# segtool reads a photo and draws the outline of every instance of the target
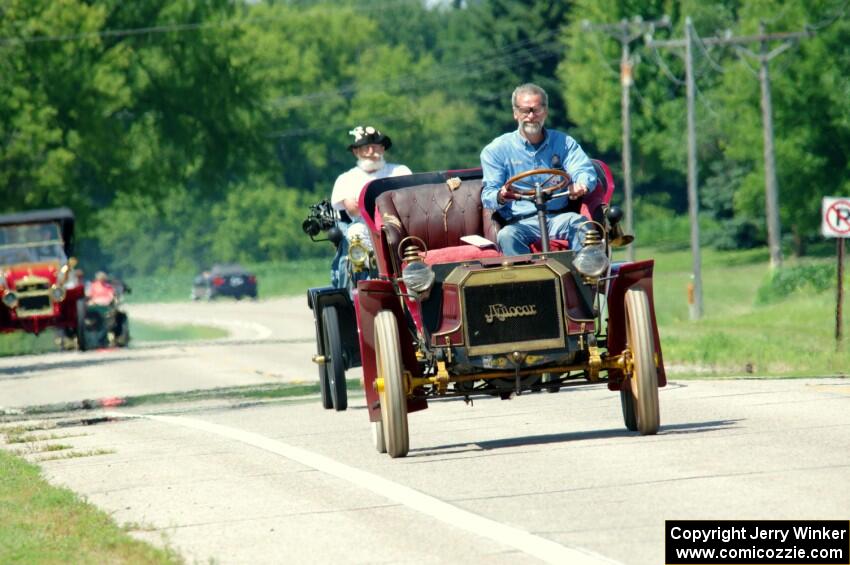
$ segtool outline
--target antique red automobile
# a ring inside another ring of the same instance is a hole
[[[85,328],[86,305],[83,281],[77,279],[74,269],[77,260],[72,257],[74,238],[74,215],[69,209],[61,208],[0,215],[0,332],[24,331],[38,334],[49,328],[57,328],[75,337],[80,350],[86,350]]]
[[[501,224],[498,215],[481,207],[481,170],[425,173],[374,180],[361,193],[360,206],[374,242],[379,277],[358,282],[354,298],[366,397],[375,449],[400,458],[409,452],[408,414],[427,408],[429,399],[446,396],[492,395],[506,398],[528,392],[557,390],[563,386],[604,381],[610,391],[619,391],[626,429],[654,435],[659,427],[658,388],[667,384],[654,312],[652,283],[653,261],[612,262],[612,247],[631,242],[618,223],[623,212],[609,204],[615,186],[609,168],[601,161],[593,161],[600,181],[595,191],[569,205],[587,217],[585,244],[579,252],[567,249],[564,242],[541,240],[538,251],[509,258],[473,235],[494,242]],[[534,201],[542,208],[548,199],[565,197],[570,180],[563,170],[549,169],[528,172],[507,181],[516,196]]]

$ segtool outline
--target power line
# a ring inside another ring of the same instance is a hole
[[[655,59],[657,64],[656,66],[673,82],[678,85],[685,85],[685,79],[680,79],[674,75],[667,65],[664,63],[658,50],[654,45],[651,45]]]
[[[123,37],[139,35],[194,31],[203,29],[233,27],[250,23],[263,23],[292,15],[287,14],[276,17],[244,18],[217,21],[165,24],[156,26],[122,29],[108,29],[90,32],[44,36],[12,36],[0,37],[0,46],[19,45],[35,43],[49,43],[75,41],[94,38]],[[358,7],[356,12],[360,13],[364,12],[381,11],[394,7],[402,7],[403,0],[390,0],[382,3],[375,2],[367,6]],[[315,4],[311,7],[325,6],[322,4]]]
[[[697,33],[694,29],[694,37],[696,40],[696,42],[708,62],[713,69],[722,74],[726,72],[721,65],[714,60],[709,53],[707,48],[701,37]]]
[[[707,55],[706,45],[732,46],[738,51],[749,51],[743,46],[752,43],[760,43],[761,53],[756,56],[760,62],[759,77],[762,91],[761,100],[764,134],[764,146],[766,209],[771,267],[778,267],[782,261],[776,175],[773,144],[772,110],[768,62],[789,48],[792,43],[814,34],[809,29],[799,32],[766,33],[766,27],[763,21],[759,28],[759,35],[735,36],[728,30],[722,37],[698,38],[697,42]],[[686,52],[686,77],[688,89],[688,191],[692,223],[698,221],[698,201],[696,195],[697,176],[695,151],[696,141],[693,101],[696,91],[693,68],[692,44],[695,40],[691,20],[687,18],[685,39],[676,40],[654,41],[648,36],[647,41],[652,47],[675,48],[684,47]],[[699,228],[692,226],[692,250],[694,254],[694,269],[696,297],[697,301],[691,316],[693,320],[702,316],[702,304],[701,283],[699,275]],[[768,41],[783,41],[780,46],[768,52]]]
[[[669,27],[671,21],[665,15],[662,19],[654,21],[645,21],[640,18],[636,18],[631,21],[624,19],[617,23],[593,24],[586,20],[582,21],[582,28],[587,31],[602,31],[619,42],[621,46],[620,73],[621,95],[621,111],[623,148],[622,159],[624,182],[624,197],[625,219],[626,228],[630,234],[634,233],[632,193],[633,189],[631,169],[631,129],[630,90],[634,83],[633,72],[637,61],[630,51],[630,44],[647,33],[651,33],[658,27]],[[635,260],[635,245],[630,245],[627,250],[627,259],[631,261]],[[609,66],[605,64],[606,69],[611,70]]]
[[[303,103],[307,103],[337,95],[344,95],[371,90],[386,90],[392,88],[406,88],[412,85],[420,86],[434,82],[442,81],[446,78],[455,78],[460,75],[467,79],[481,74],[489,68],[497,65],[499,71],[506,62],[522,63],[531,60],[540,60],[554,56],[555,52],[544,46],[538,46],[515,53],[501,53],[508,51],[514,51],[526,45],[535,45],[555,35],[558,31],[550,31],[532,39],[528,39],[502,46],[493,55],[483,58],[475,56],[460,60],[450,65],[441,65],[439,72],[425,76],[413,73],[396,76],[390,79],[368,83],[348,84],[317,92],[279,97],[272,101],[274,105],[296,107]]]
[[[831,25],[844,16],[850,3],[850,0],[845,0],[837,12],[830,16],[829,16],[814,24],[809,24],[805,26],[809,31],[817,31]]]

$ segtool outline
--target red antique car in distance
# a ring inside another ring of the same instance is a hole
[[[659,426],[658,388],[667,384],[654,312],[652,281],[653,261],[612,262],[611,248],[632,242],[618,224],[623,212],[609,204],[615,186],[609,168],[594,160],[600,182],[595,191],[568,205],[588,219],[583,248],[578,251],[567,249],[564,242],[542,240],[538,249],[527,255],[503,256],[494,244],[501,218],[481,205],[481,170],[424,173],[373,180],[360,195],[360,209],[372,235],[379,276],[358,282],[355,303],[367,406],[375,449],[400,458],[409,452],[408,414],[427,408],[430,398],[485,395],[506,398],[528,392],[555,391],[564,386],[600,382],[618,393],[626,429],[654,435]],[[540,169],[507,180],[516,198],[529,199],[542,211],[550,198],[566,198],[570,179],[562,169]],[[538,221],[547,221],[543,211]]]
[[[79,350],[86,349],[84,326],[86,311],[84,283],[75,276],[76,259],[72,257],[74,238],[74,215],[68,208],[59,208],[0,215],[0,332],[24,331],[38,334],[49,328],[64,329],[67,334],[76,336]]]

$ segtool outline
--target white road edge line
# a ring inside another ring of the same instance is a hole
[[[108,417],[123,418],[143,418],[203,431],[244,443],[279,455],[338,478],[441,521],[449,525],[514,548],[550,564],[593,565],[622,565],[621,563],[591,551],[562,545],[520,529],[481,516],[411,488],[394,482],[377,475],[336,461],[328,457],[257,434],[192,418],[184,417],[122,413],[109,411],[105,413]]]

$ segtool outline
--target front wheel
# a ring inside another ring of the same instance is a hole
[[[390,310],[382,310],[375,319],[375,348],[377,371],[377,376],[383,379],[383,389],[380,393],[380,402],[382,422],[387,453],[393,458],[406,456],[409,450],[409,439],[406,394],[401,359],[401,351],[396,318]]]
[[[632,355],[633,369],[628,382],[632,399],[637,430],[643,435],[651,435],[656,433],[660,424],[657,368],[655,364],[655,351],[648,296],[644,290],[638,287],[627,290],[625,298],[627,346]],[[628,428],[630,423],[624,405],[624,418]]]
[[[347,393],[345,375],[345,364],[342,351],[342,342],[340,332],[338,312],[336,306],[327,306],[322,311],[322,317],[324,329],[324,344],[325,368],[334,409],[339,412],[347,409]]]
[[[128,346],[130,339],[130,332],[128,316],[122,312],[117,312],[116,315],[118,322],[118,330],[116,333],[115,342],[117,346],[122,347]]]
[[[85,351],[88,349],[88,345],[86,337],[86,304],[85,299],[80,298],[76,303],[76,324],[75,332],[77,343],[77,347],[79,351]]]

